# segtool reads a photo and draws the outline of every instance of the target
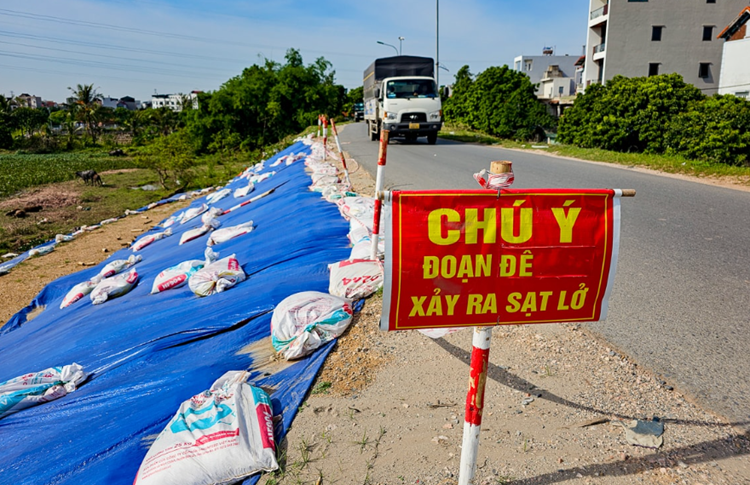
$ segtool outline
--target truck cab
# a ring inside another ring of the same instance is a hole
[[[412,142],[421,136],[426,136],[429,144],[436,143],[438,133],[442,126],[442,117],[441,102],[433,74],[432,59],[408,56],[398,56],[393,58],[378,59],[366,70],[364,79],[365,107],[364,119],[367,123],[370,140],[377,140],[382,129],[388,130],[390,137],[401,137]]]

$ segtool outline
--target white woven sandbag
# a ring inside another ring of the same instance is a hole
[[[351,321],[353,312],[348,300],[328,294],[314,291],[308,291],[295,294],[288,297],[279,303],[274,310],[271,321],[272,343],[275,349],[289,360],[300,358],[310,353],[322,345],[342,334],[346,329]]]
[[[271,402],[265,391],[245,383],[250,373],[242,371],[230,371],[214,382],[210,389],[183,402],[175,415],[151,446],[142,463],[135,478],[134,485],[200,485],[237,483],[256,473],[276,470],[278,466],[275,455],[275,442],[273,432],[273,415]]]
[[[353,300],[367,297],[382,287],[384,274],[382,265],[379,261],[365,260],[359,260],[349,261],[348,260],[328,265],[330,273],[329,284],[329,294]]]

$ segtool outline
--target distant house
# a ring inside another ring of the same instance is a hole
[[[125,96],[120,98],[105,97],[101,98],[98,102],[104,107],[114,109],[118,108],[122,108],[130,110],[134,110],[139,109],[141,102],[129,96]]]
[[[544,48],[542,56],[519,56],[514,59],[513,70],[526,74],[530,79],[532,83],[538,85],[536,93],[537,97],[550,99],[561,96],[575,95],[575,78],[577,57],[568,55],[560,56],[552,55],[552,49]],[[564,88],[561,95],[560,87]]]
[[[723,29],[717,38],[724,39],[718,94],[730,94],[750,100],[750,37],[748,33],[747,24],[750,19],[750,5],[741,11],[739,16]]]
[[[183,99],[184,99],[191,103],[193,109],[198,109],[198,98],[197,94],[201,91],[193,91],[188,94],[154,94],[151,100],[152,108],[156,109],[158,108],[167,107],[176,112],[182,111],[183,107]]]
[[[30,95],[26,93],[24,93],[16,97],[20,106],[37,109],[44,106],[41,97],[35,96]]]

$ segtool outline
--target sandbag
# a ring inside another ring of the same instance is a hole
[[[0,419],[30,407],[60,398],[73,391],[86,379],[87,375],[79,364],[73,363],[69,365],[49,368],[39,372],[26,374],[0,383]]]
[[[235,198],[239,198],[247,196],[248,194],[254,190],[254,183],[250,182],[244,187],[239,188],[234,191],[233,196]]]
[[[28,256],[30,257],[41,256],[47,254],[51,252],[55,249],[55,244],[51,244],[49,245],[32,249],[28,252]]]
[[[202,214],[201,218],[201,222],[205,225],[206,224],[213,224],[213,220],[217,217],[223,214],[224,210],[220,208],[216,207],[212,207]]]
[[[228,196],[232,192],[231,189],[225,188],[211,194],[206,197],[206,201],[208,204],[212,204]]]
[[[131,247],[132,251],[135,252],[140,250],[148,246],[154,242],[163,238],[168,237],[172,235],[171,229],[166,229],[165,231],[153,234],[147,235],[141,238],[134,243]]]
[[[341,335],[346,329],[351,321],[353,312],[348,300],[321,292],[309,291],[291,295],[280,302],[274,310],[271,321],[272,344],[274,348],[288,360],[300,358],[310,353],[325,343]]]
[[[225,291],[240,282],[245,280],[246,276],[234,254],[208,265],[191,276],[188,281],[189,288],[198,296],[208,296],[212,294]]]
[[[202,218],[203,222],[204,222],[202,226],[184,232],[181,237],[179,244],[180,245],[202,236],[208,232],[220,226],[220,222],[212,217],[208,217],[206,218]]]
[[[180,221],[180,224],[184,224],[187,222],[200,215],[208,210],[208,205],[204,203],[199,206],[188,209],[184,212]]]
[[[151,294],[155,294],[170,289],[178,288],[184,285],[192,275],[207,265],[215,261],[217,256],[215,252],[208,247],[205,252],[205,260],[188,260],[164,270],[157,275],[152,286]]]
[[[248,221],[248,222],[241,224],[220,229],[212,232],[207,241],[207,245],[211,246],[222,243],[231,239],[248,233],[253,230],[253,221]]]
[[[210,389],[183,402],[178,411],[152,444],[141,465],[135,478],[134,485],[199,485],[236,483],[255,473],[276,470],[278,466],[275,455],[275,442],[273,432],[273,416],[271,402],[267,394],[262,390],[245,383],[250,373],[242,371],[230,371],[214,382]]]
[[[136,285],[139,275],[134,267],[130,272],[112,277],[104,279],[92,290],[90,297],[94,305],[100,304],[110,299],[121,296],[129,292]]]
[[[114,260],[103,267],[98,276],[103,279],[113,276],[122,272],[141,261],[142,261],[142,257],[139,255],[132,255],[126,260]]]
[[[378,261],[366,260],[359,260],[349,261],[348,260],[328,265],[330,273],[329,284],[329,293],[332,295],[354,300],[367,297],[378,290],[383,286],[383,278],[384,276],[382,264]]]
[[[97,277],[94,279],[77,284],[71,288],[64,298],[60,305],[60,309],[70,306],[92,292],[99,282],[101,278]]]

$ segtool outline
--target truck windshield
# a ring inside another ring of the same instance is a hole
[[[388,82],[386,88],[386,98],[432,98],[436,97],[436,91],[434,81],[427,79],[413,79],[411,80],[396,80]]]

